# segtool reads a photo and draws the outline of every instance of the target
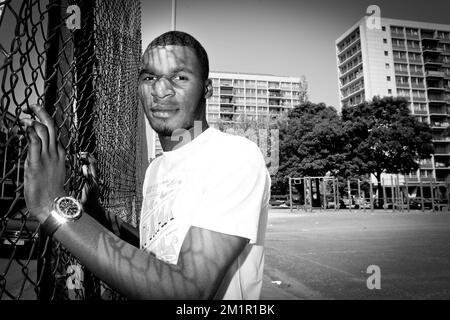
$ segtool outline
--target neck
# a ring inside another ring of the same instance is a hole
[[[171,151],[175,150],[187,144],[196,138],[203,132],[209,128],[209,126],[205,118],[201,120],[196,120],[194,124],[195,125],[188,129],[175,130],[173,134],[169,136],[158,134],[161,145],[164,152]]]

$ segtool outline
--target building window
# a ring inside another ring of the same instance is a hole
[[[382,31],[386,31],[386,27],[384,26],[382,26]]]
[[[384,55],[387,56],[388,56],[388,51],[384,51]]]
[[[418,36],[418,29],[416,29],[406,28],[406,32],[408,36],[409,35]]]
[[[388,63],[386,63],[385,66],[386,69],[390,69],[390,64]]]
[[[392,89],[388,89],[388,94],[392,94]]]
[[[387,44],[387,39],[385,37],[383,40],[384,45],[385,44]]]
[[[387,76],[387,81],[391,81],[391,77],[389,76]]]

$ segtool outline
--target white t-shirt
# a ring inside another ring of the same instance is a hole
[[[214,298],[219,299],[259,299],[262,285],[264,257],[263,246],[266,228],[271,179],[262,154],[256,144],[245,138],[224,133],[210,127],[190,142],[175,150],[167,152],[153,160],[146,172],[143,189],[143,202],[140,221],[140,245],[142,249],[153,254],[159,259],[176,265],[183,241],[190,227],[194,226],[226,234],[247,238],[249,242],[228,271]]]

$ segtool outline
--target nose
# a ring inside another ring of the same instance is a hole
[[[153,97],[157,97],[159,99],[163,99],[174,94],[174,91],[171,84],[170,84],[169,80],[164,77],[160,77],[162,78],[159,78],[153,83],[152,88],[152,95]]]

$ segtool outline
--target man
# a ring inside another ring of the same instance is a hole
[[[110,216],[87,195],[82,211],[75,199],[67,198],[63,186],[65,174],[65,152],[57,140],[53,121],[41,106],[32,106],[33,111],[40,121],[25,120],[29,147],[25,170],[25,197],[29,210],[42,224],[43,229],[58,240],[93,273],[115,290],[132,299],[258,299],[261,291],[263,263],[263,243],[266,226],[270,184],[270,178],[261,153],[256,145],[245,138],[229,135],[209,127],[206,120],[206,99],[212,95],[212,86],[208,76],[209,70],[207,54],[197,40],[185,33],[173,31],[161,35],[152,42],[144,53],[139,78],[139,95],[149,123],[159,136],[164,152],[149,165],[144,182],[144,193],[139,232],[120,220],[106,222],[104,218]],[[98,220],[128,242],[121,239],[96,220]],[[139,237],[139,248],[131,245]],[[70,221],[60,221],[61,216]]]

